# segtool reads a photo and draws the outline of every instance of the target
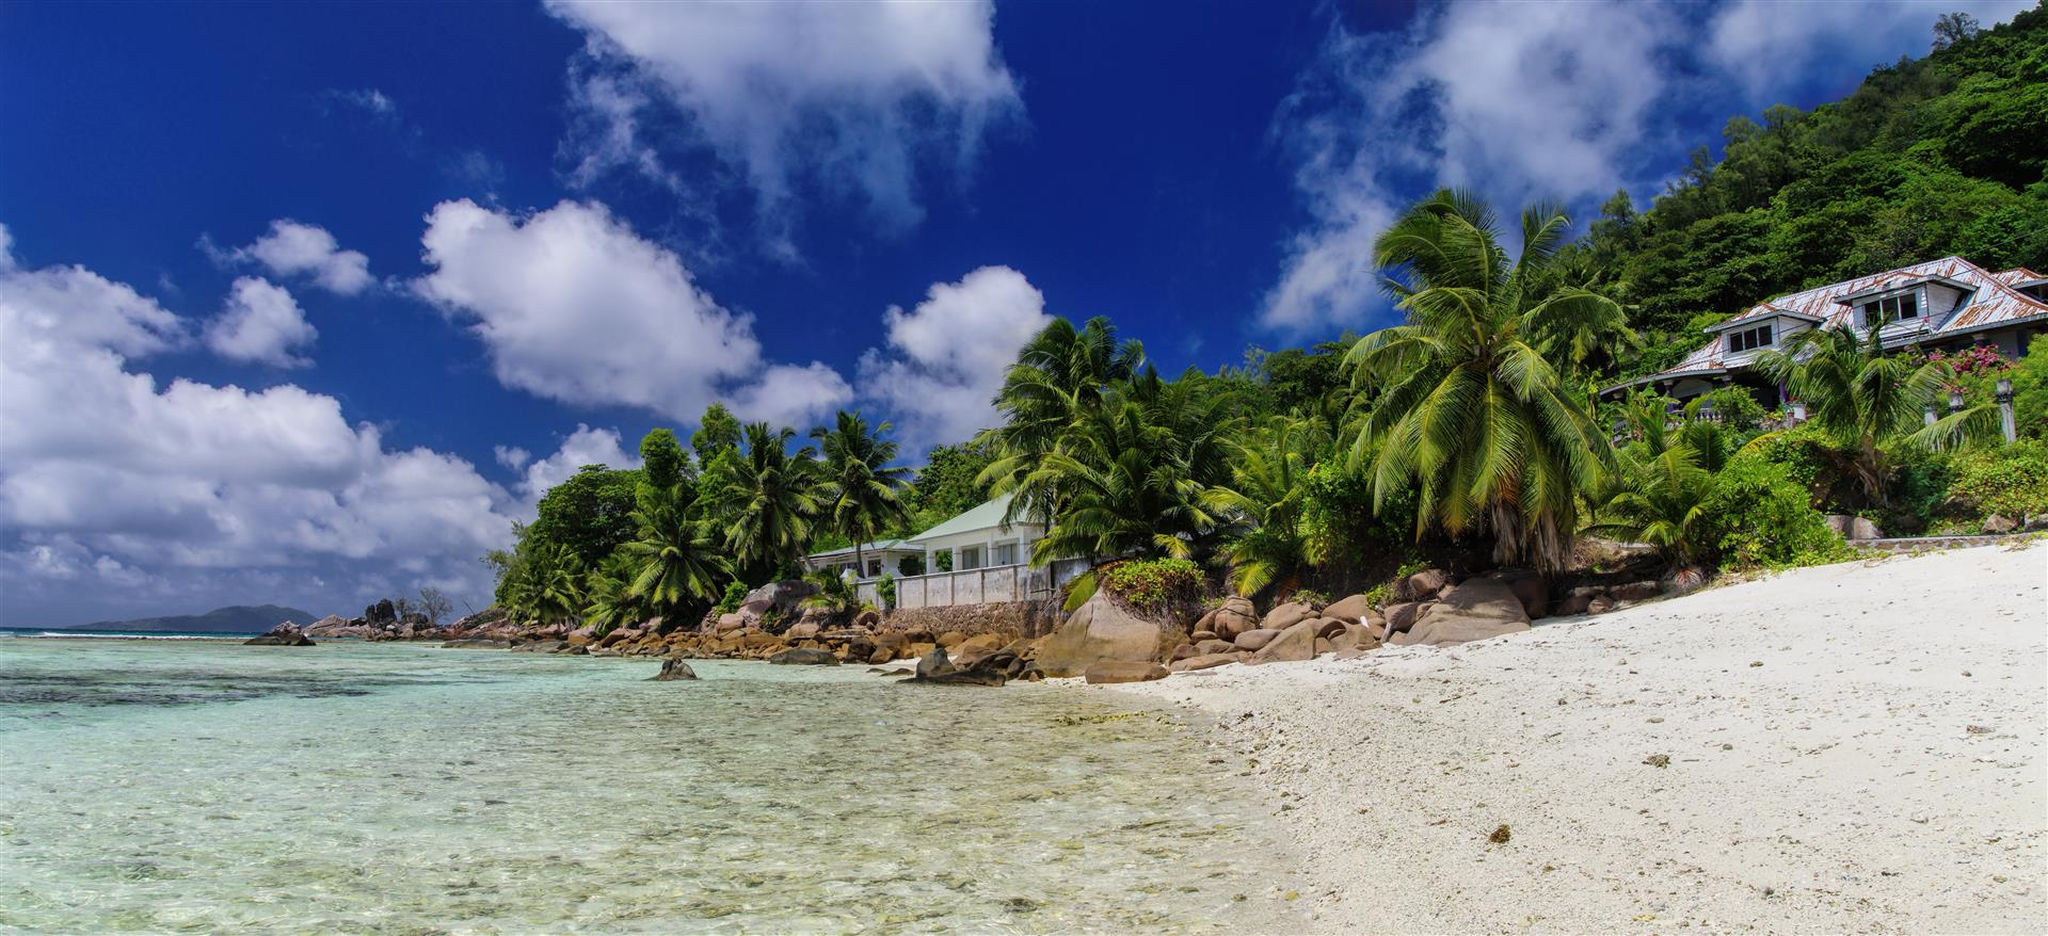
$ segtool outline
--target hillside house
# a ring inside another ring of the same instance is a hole
[[[1959,257],[1949,257],[1782,296],[1754,306],[1706,330],[1711,339],[1674,367],[1603,389],[1603,395],[1612,396],[1646,385],[1681,401],[1730,384],[1750,387],[1768,405],[1787,403],[1783,389],[1752,369],[1756,358],[1764,350],[1784,348],[1790,338],[1811,328],[1868,328],[1883,321],[1881,337],[1886,349],[1960,350],[1975,345],[1992,345],[2007,359],[2026,354],[2034,337],[2048,330],[2048,277],[2024,267],[1993,273]]]

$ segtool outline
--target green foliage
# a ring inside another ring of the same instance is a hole
[[[1805,112],[1784,105],[1767,109],[1760,124],[1738,116],[1724,130],[1725,151],[1717,164],[1703,147],[1677,181],[1641,214],[1623,197],[1609,202],[1587,238],[1568,252],[1593,258],[1594,286],[1605,287],[1631,309],[1631,322],[1646,338],[1643,354],[1619,368],[1627,377],[1666,367],[1701,343],[1702,312],[1717,319],[1788,292],[1949,255],[1960,255],[1991,269],[2048,264],[2048,148],[2039,143],[2048,136],[2048,13],[2038,8],[2015,15],[2010,23],[1974,34],[1954,30],[1930,56],[1875,69],[1847,99]]]
[[[1420,559],[1410,559],[1401,563],[1390,578],[1371,587],[1364,594],[1369,604],[1375,607],[1382,607],[1392,599],[1397,585],[1404,580],[1428,567],[1428,563]]]
[[[709,405],[700,420],[699,428],[691,436],[691,445],[696,454],[699,466],[707,466],[723,454],[736,453],[742,440],[742,428],[740,423],[722,404],[714,403]]]
[[[636,492],[636,505],[642,512],[654,509],[669,493],[692,480],[689,461],[672,431],[666,428],[657,428],[647,433],[640,444],[640,454],[643,462]]]
[[[2048,512],[2048,441],[2033,439],[2003,446],[1959,453],[1952,459],[1950,466],[1953,476],[1948,492],[1953,506],[1979,518],[1995,514],[2021,521],[2028,517]]]
[[[744,582],[736,579],[727,582],[722,595],[714,607],[713,612],[718,615],[732,613],[738,610],[750,590]]]
[[[876,583],[876,593],[882,604],[882,610],[892,610],[896,607],[897,599],[897,584],[894,575],[885,572]]]
[[[1155,613],[1176,605],[1199,601],[1202,583],[1201,569],[1193,562],[1182,558],[1159,559],[1123,561],[1106,564],[1096,570],[1102,587],[1131,607],[1142,612]]]
[[[1328,595],[1313,589],[1302,588],[1294,591],[1287,597],[1289,601],[1305,604],[1318,609],[1327,606],[1330,602]]]
[[[855,550],[856,568],[866,571],[864,545],[874,540],[882,530],[901,524],[908,516],[900,495],[911,469],[892,465],[898,454],[897,443],[882,438],[892,427],[887,421],[871,428],[859,414],[839,411],[833,428],[815,428],[811,435],[820,442],[823,453],[821,490],[818,495],[824,509],[820,519],[825,528],[848,540]]]
[[[1385,392],[1363,416],[1354,445],[1353,465],[1370,462],[1377,507],[1411,485],[1416,493],[1418,534],[1431,527],[1455,535],[1481,531],[1493,538],[1495,559],[1504,563],[1527,561],[1543,569],[1559,569],[1569,559],[1582,493],[1594,485],[1609,456],[1606,436],[1591,423],[1590,397],[1569,379],[1573,368],[1601,348],[1633,341],[1620,306],[1607,297],[1565,281],[1555,259],[1570,224],[1562,212],[1546,206],[1530,207],[1521,218],[1522,257],[1510,263],[1490,209],[1467,194],[1445,190],[1411,208],[1375,242],[1375,255],[1408,323],[1367,335],[1345,359]]]
[[[636,492],[641,472],[630,470],[611,470],[602,464],[582,467],[577,474],[548,490],[538,503],[537,519],[525,532],[537,545],[561,546],[573,554],[582,566],[595,566],[636,535],[637,526],[631,515],[637,509]]]
[[[1737,385],[1731,385],[1718,388],[1697,399],[1702,406],[1711,407],[1727,427],[1738,432],[1754,432],[1771,414],[1748,388]]]
[[[1713,481],[1712,489],[1701,505],[1700,539],[1711,544],[1724,560],[1736,565],[1776,568],[1840,561],[1852,557],[1854,553],[1812,505],[1807,489],[1791,477],[1785,466],[1759,457],[1736,457]]]
[[[901,531],[907,536],[934,526],[990,499],[990,486],[979,477],[994,459],[987,444],[982,442],[969,442],[961,444],[936,446],[927,453],[925,465],[919,469],[902,497],[911,514]]]
[[[855,586],[850,578],[836,570],[828,569],[818,569],[805,574],[804,579],[817,588],[816,592],[802,600],[805,607],[819,610],[834,618],[844,618],[860,610],[861,604]]]
[[[795,430],[759,422],[744,426],[745,451],[717,456],[717,487],[711,494],[716,524],[725,531],[724,544],[745,580],[756,581],[771,579],[796,564],[812,542],[816,522],[824,507],[825,480],[814,452],[807,446],[792,453],[789,448],[796,435]]]

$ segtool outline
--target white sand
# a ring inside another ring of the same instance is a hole
[[[1220,717],[1211,742],[1253,770],[1307,861],[1317,926],[1331,932],[1669,932],[1674,931],[2048,933],[2048,792],[2042,760],[2048,713],[2048,546],[2021,549],[1994,547],[1809,569],[1590,618],[1559,618],[1528,633],[1455,648],[1388,648],[1358,660],[1228,667],[1147,684],[1085,690],[1141,693]],[[1512,841],[1491,845],[1488,834],[1507,823]],[[1668,768],[1643,762],[1667,754]]]

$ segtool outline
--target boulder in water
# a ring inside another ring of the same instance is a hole
[[[768,663],[782,665],[837,665],[841,662],[836,655],[826,650],[814,648],[794,648],[775,653],[767,658]]]
[[[288,621],[279,624],[262,634],[244,641],[244,645],[312,646],[316,644],[306,637],[302,629],[295,623]]]
[[[696,680],[697,676],[687,662],[679,658],[672,657],[664,660],[660,672],[649,679],[657,681]]]

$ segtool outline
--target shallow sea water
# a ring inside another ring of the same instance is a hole
[[[73,932],[266,930],[398,933],[1264,931],[1304,929],[1283,897],[1290,863],[1230,764],[1214,763],[1192,730],[1135,706],[1032,684],[1001,688],[902,686],[855,666],[814,668],[696,661],[699,682],[650,683],[656,663],[332,641],[313,648],[250,647],[213,641],[129,641],[0,639],[0,929]]]

